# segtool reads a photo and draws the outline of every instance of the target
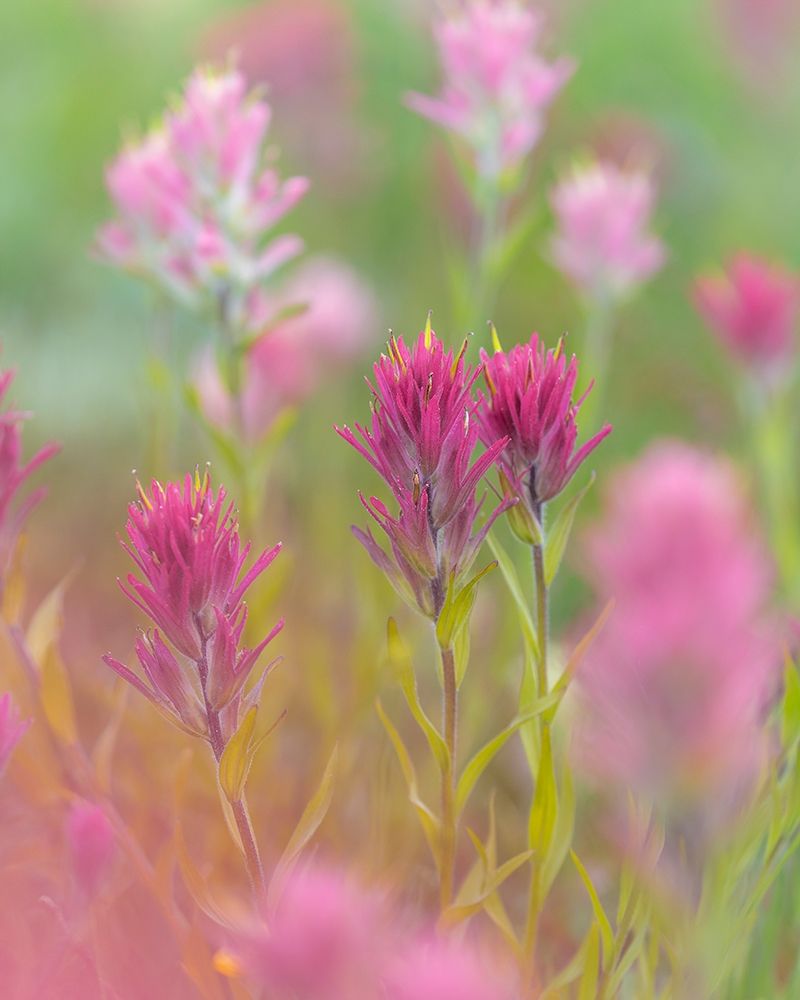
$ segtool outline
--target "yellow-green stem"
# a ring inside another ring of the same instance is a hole
[[[537,674],[537,695],[540,699],[548,694],[549,597],[544,568],[544,543],[532,546],[532,555],[535,591],[535,605],[537,629],[538,655],[536,664]],[[541,881],[541,858],[534,857],[532,863],[524,941],[524,947],[526,982],[530,983],[534,972],[540,913],[543,903]],[[544,539],[544,505],[536,503],[534,507],[534,515],[538,523],[540,535]],[[540,718],[539,722],[540,732],[546,723]]]
[[[443,734],[448,753],[446,764],[442,771],[441,780],[441,795],[442,805],[441,828],[440,870],[440,899],[442,912],[450,905],[453,896],[456,844],[455,782],[457,741],[457,686],[454,654],[453,648],[440,648],[442,664],[443,686]]]

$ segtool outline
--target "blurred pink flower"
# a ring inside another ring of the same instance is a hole
[[[0,594],[4,583],[9,561],[21,529],[28,515],[46,493],[44,488],[35,489],[17,504],[17,496],[20,489],[31,474],[59,450],[57,445],[49,444],[40,449],[26,464],[22,463],[22,426],[29,414],[13,409],[0,409]],[[6,405],[6,394],[16,374],[11,370],[0,372],[0,408]]]
[[[795,356],[797,327],[800,314],[800,278],[778,265],[771,264],[752,255],[741,253],[731,259],[723,274],[700,277],[694,285],[694,299],[697,309],[713,331],[741,362],[768,376],[776,374]]]
[[[252,345],[245,356],[242,388],[238,402],[232,398],[211,351],[203,352],[195,364],[194,383],[205,418],[215,426],[228,430],[235,428],[251,444],[263,438],[281,412],[302,402],[336,369],[346,367],[371,340],[376,321],[377,306],[373,295],[356,271],[334,258],[312,257],[300,264],[274,295],[261,295],[250,305],[253,311],[251,325],[256,329],[266,326],[266,331]],[[290,314],[298,306],[301,311]]]
[[[103,660],[179,725],[190,733],[209,739],[218,758],[228,734],[235,730],[240,710],[258,702],[260,683],[244,696],[243,687],[265,647],[283,627],[282,619],[254,649],[240,648],[247,614],[243,598],[248,588],[275,559],[281,544],[263,552],[245,571],[250,545],[241,546],[233,504],[227,502],[225,490],[220,487],[215,496],[207,475],[203,478],[187,476],[183,486],[153,482],[149,496],[140,486],[140,502],[129,505],[128,542],[122,543],[141,573],[143,580],[130,573],[122,590],[158,627],[137,640],[136,653],[149,685],[108,653]],[[162,639],[162,633],[190,663],[181,662]]]
[[[772,579],[770,561],[746,503],[739,477],[730,465],[676,441],[656,444],[635,463],[617,475],[610,488],[606,514],[589,534],[586,543],[588,575],[600,597],[617,602],[611,619],[594,643],[580,675],[584,706],[579,735],[579,757],[585,768],[606,781],[618,782],[650,795],[661,805],[687,799],[710,809],[756,773],[764,743],[760,725],[779,659],[774,630],[769,630],[764,616]]]
[[[508,442],[506,438],[493,441],[481,456],[472,461],[480,430],[472,415],[474,408],[471,391],[478,373],[464,362],[466,340],[457,357],[443,345],[428,325],[410,350],[401,338],[390,337],[388,352],[374,366],[374,378],[371,428],[355,424],[357,435],[346,425],[335,430],[369,462],[391,489],[401,511],[396,519],[379,499],[361,500],[368,512],[388,536],[394,557],[390,559],[371,535],[354,528],[354,533],[405,599],[432,619],[438,617],[451,573],[459,580],[468,571],[492,523],[513,501],[506,500],[490,516],[480,530],[471,534],[482,504],[475,500],[477,485]]]
[[[434,30],[445,83],[440,96],[436,98],[416,93],[408,94],[407,103],[412,109],[465,139],[476,157],[478,171],[483,176],[493,178],[516,167],[534,147],[543,129],[544,112],[574,71],[574,63],[565,57],[549,64],[536,51],[542,31],[542,19],[539,12],[514,0],[469,0],[436,25]]]
[[[233,945],[234,956],[247,978],[277,1000],[290,996],[299,1000],[378,1000],[382,995],[380,976],[391,940],[387,915],[379,898],[363,889],[338,871],[317,866],[296,872],[288,878],[269,924],[244,934]]]
[[[83,800],[78,800],[73,803],[68,815],[66,827],[67,842],[75,881],[85,899],[91,900],[102,888],[110,872],[117,851],[114,831],[108,818],[100,806]]]
[[[283,181],[267,160],[264,142],[272,111],[266,103],[247,93],[243,76],[235,70],[223,72],[196,69],[176,106],[166,114],[163,124],[149,131],[140,142],[127,145],[107,170],[107,184],[118,218],[100,229],[96,245],[107,260],[151,280],[188,305],[218,310],[235,330],[247,329],[247,301],[262,281],[303,248],[296,236],[280,236],[268,241],[269,232],[305,193],[308,183],[299,176]]]
[[[662,267],[666,256],[663,244],[649,230],[655,195],[650,177],[642,172],[627,172],[610,163],[597,162],[574,170],[557,184],[550,197],[556,220],[556,232],[552,240],[551,252],[556,265],[581,293],[591,300],[605,302],[625,298]]]
[[[31,724],[30,720],[23,721],[16,706],[9,693],[5,693],[0,699],[0,776],[3,772],[14,749]]]
[[[438,936],[418,938],[411,946],[401,950],[389,968],[386,1000],[515,1000],[520,994],[514,986],[508,971],[488,963],[473,943],[456,945]]]
[[[558,495],[566,486],[581,464],[612,430],[608,424],[580,447],[576,448],[578,429],[576,418],[585,395],[575,402],[573,398],[579,363],[574,355],[568,360],[561,340],[555,350],[548,350],[535,332],[528,343],[517,345],[507,352],[498,350],[491,356],[483,349],[481,355],[488,396],[479,391],[477,410],[481,440],[489,447],[502,438],[509,442],[497,461],[515,495],[541,520],[541,505]]]

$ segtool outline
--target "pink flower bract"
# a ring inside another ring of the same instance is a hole
[[[556,232],[552,240],[552,256],[557,266],[582,294],[591,300],[612,301],[626,297],[661,268],[666,257],[663,243],[649,231],[655,196],[652,181],[646,173],[625,171],[612,164],[600,162],[575,170],[558,183],[550,197],[556,221]]]
[[[549,64],[537,52],[542,26],[540,14],[515,0],[471,0],[435,25],[435,31],[444,81],[440,97],[410,94],[406,101],[412,109],[465,139],[474,153],[479,173],[490,178],[517,166],[532,149],[541,135],[545,111],[574,71],[573,61],[563,58]]]
[[[517,345],[506,352],[498,350],[491,356],[484,350],[481,355],[488,394],[479,393],[477,412],[481,438],[488,447],[503,439],[509,442],[496,461],[515,493],[540,519],[538,508],[563,490],[582,463],[610,432],[612,427],[607,425],[580,447],[576,447],[578,433],[577,418],[582,399],[575,401],[573,397],[578,371],[577,357],[567,358],[561,341],[555,350],[547,350],[535,332],[528,343]]]
[[[771,264],[750,254],[741,253],[733,257],[722,274],[705,276],[698,279],[694,287],[694,301],[701,315],[724,345],[743,363],[764,374],[774,372],[793,357],[796,350],[796,331],[800,309],[800,278],[779,266]]]

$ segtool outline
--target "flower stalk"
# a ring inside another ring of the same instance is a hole
[[[455,797],[458,707],[458,695],[454,651],[452,647],[440,647],[443,683],[443,732],[447,753],[441,776],[442,825],[440,871],[440,898],[442,912],[449,906],[453,896],[455,861],[457,838],[457,819],[455,807]]]

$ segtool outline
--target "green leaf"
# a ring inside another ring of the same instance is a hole
[[[378,699],[375,704],[377,712],[395,750],[408,788],[408,797],[419,817],[428,844],[437,866],[439,865],[440,822],[432,811],[420,798],[415,770],[411,758],[399,733],[390,720]]]
[[[235,803],[241,800],[253,757],[252,743],[258,708],[254,705],[244,716],[238,728],[225,747],[219,762],[219,778],[220,784],[229,802]]]
[[[480,571],[461,588],[456,594],[453,577],[448,586],[447,594],[436,625],[436,631],[437,639],[441,648],[446,649],[451,648],[455,640],[468,621],[475,601],[477,584],[482,578],[497,566],[497,562],[492,562]]]
[[[575,790],[571,771],[568,767],[564,769],[559,791],[557,816],[550,850],[543,863],[541,877],[541,890],[544,899],[548,894],[563,865],[572,843],[574,827],[576,804]]]
[[[787,748],[800,738],[800,672],[787,654],[784,672],[784,695],[781,716],[781,730],[783,747]]]
[[[553,688],[553,692],[565,693],[569,687],[579,666],[595,639],[606,623],[616,605],[612,598],[605,606],[591,627],[576,645],[562,673]],[[551,722],[555,714],[556,705],[549,716],[545,720]]]
[[[597,989],[599,973],[600,951],[600,937],[597,926],[593,924],[590,929],[588,936],[588,942],[584,958],[584,971],[580,984],[578,995],[578,1000],[597,1000]]]
[[[525,639],[533,654],[534,659],[538,659],[539,651],[536,629],[531,615],[529,602],[524,593],[511,558],[491,532],[486,539],[495,558],[516,606]]]
[[[549,725],[542,725],[541,753],[534,796],[529,818],[529,847],[534,851],[539,859],[539,864],[543,864],[551,845],[558,812],[558,797],[552,751],[550,729]]]
[[[548,531],[544,554],[544,566],[545,582],[548,587],[553,583],[561,563],[571,532],[578,507],[595,480],[595,474],[592,473],[588,482],[560,511],[557,518]]]
[[[469,629],[462,629],[456,637],[454,641],[453,648],[456,672],[456,683],[457,689],[460,689],[468,665],[470,654],[471,638]]]
[[[486,743],[471,759],[465,767],[458,781],[456,792],[456,814],[460,815],[464,808],[475,785],[491,761],[514,733],[527,723],[541,715],[561,697],[557,693],[553,693],[535,703],[532,711],[523,716],[518,716],[499,733]]]
[[[596,925],[599,929],[602,941],[603,955],[603,963],[607,962],[612,952],[614,937],[614,932],[587,870],[574,851],[570,851],[570,856],[582,880],[590,898],[596,921]]]
[[[496,869],[488,873],[485,883],[477,894],[463,902],[450,905],[442,914],[441,921],[444,926],[452,926],[467,919],[483,909],[487,901],[495,895],[506,879],[528,861],[532,858],[533,852],[529,850],[520,853],[507,861]]]
[[[274,870],[268,892],[268,905],[270,909],[274,905],[286,879],[294,867],[301,853],[320,827],[329,809],[333,795],[338,757],[338,745],[335,745],[327,764],[319,786],[304,810]]]
[[[448,769],[450,755],[444,740],[427,715],[420,703],[414,670],[409,650],[399,632],[395,619],[390,617],[387,623],[387,640],[389,659],[399,682],[413,717],[424,734],[441,771]]]
[[[580,947],[567,964],[548,984],[541,996],[540,1000],[562,1000],[564,987],[568,986],[577,979],[585,969],[587,961],[587,954],[589,950],[593,946],[592,939],[598,937],[594,923],[590,928]]]

